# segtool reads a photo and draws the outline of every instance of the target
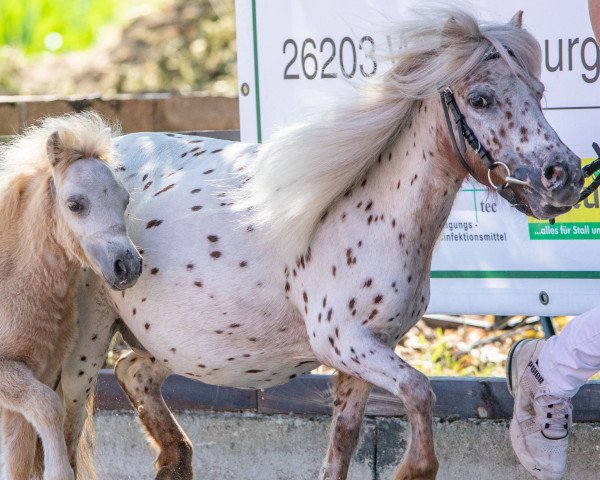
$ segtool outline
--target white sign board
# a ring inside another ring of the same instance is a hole
[[[515,212],[501,198],[492,198],[480,184],[466,183],[459,194],[433,259],[430,313],[575,315],[600,304],[600,214],[600,204],[597,194],[552,225],[547,222],[537,222]],[[383,51],[386,46],[385,30],[405,13],[409,2],[382,0],[237,0],[238,64],[242,141],[266,142],[276,129],[294,121],[336,97],[356,95],[351,83],[362,81],[386,68],[386,64],[375,64],[371,56],[372,50]],[[600,141],[600,54],[589,23],[586,0],[507,0],[496,2],[472,1],[479,17],[507,22],[518,9],[525,10],[524,25],[540,42],[543,51],[542,80],[546,84],[545,115],[567,145],[584,160],[593,158],[592,141]]]

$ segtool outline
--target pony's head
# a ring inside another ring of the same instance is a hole
[[[47,159],[51,166],[50,187],[54,194],[57,237],[70,254],[102,276],[113,290],[121,290],[131,287],[139,278],[142,268],[142,260],[126,231],[125,213],[129,200],[129,194],[115,176],[109,164],[113,154],[111,132],[96,114],[86,113],[59,119],[49,119],[44,123],[45,130],[53,129],[46,142]]]
[[[468,168],[478,181],[489,186],[505,186],[497,191],[519,210],[539,218],[551,218],[565,212],[577,202],[583,183],[580,159],[564,144],[545,119],[541,108],[544,86],[539,80],[541,60],[539,44],[522,26],[522,12],[518,12],[507,24],[477,24],[471,16],[456,12],[442,25],[439,37],[440,60],[444,59],[447,65],[453,66],[455,73],[448,72],[447,79],[438,85],[440,89],[451,88],[458,108],[475,135],[475,143],[487,150],[489,156],[483,159],[472,149],[467,149],[464,156]],[[440,138],[447,150],[454,151],[446,122],[442,121]],[[456,138],[462,133],[455,131]]]

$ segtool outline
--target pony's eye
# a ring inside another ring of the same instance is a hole
[[[81,203],[74,200],[71,200],[67,201],[67,206],[71,212],[78,213],[80,213],[84,208],[82,204]]]
[[[471,107],[475,108],[476,109],[483,109],[489,106],[489,102],[485,97],[481,95],[476,94],[469,97],[468,101]]]

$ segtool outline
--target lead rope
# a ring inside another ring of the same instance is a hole
[[[600,170],[600,147],[595,141],[592,146],[598,158],[582,168],[583,173],[585,178],[592,176]],[[576,204],[578,204],[582,202],[596,190],[597,190],[600,185],[600,174],[593,179],[589,186],[582,190],[579,199]],[[555,218],[549,219],[550,224],[555,224]]]
[[[585,177],[587,178],[598,172],[600,169],[600,147],[595,141],[592,146],[598,158],[589,164],[582,168]],[[600,174],[591,182],[591,184],[582,191],[579,199],[577,203],[579,203],[584,200],[600,186]]]

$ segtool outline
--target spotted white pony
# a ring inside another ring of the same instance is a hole
[[[67,409],[66,436],[73,452],[86,414],[81,410],[115,328],[122,328],[135,350],[120,360],[114,372],[159,450],[156,479],[191,479],[191,444],[161,399],[160,384],[169,374],[176,373],[212,384],[246,388],[265,388],[285,382],[322,364],[338,370],[330,443],[322,473],[322,479],[345,479],[367,399],[373,384],[401,398],[411,425],[410,442],[396,479],[434,479],[438,466],[433,445],[431,415],[434,397],[427,378],[394,353],[396,342],[423,314],[428,303],[431,254],[467,172],[454,152],[438,92],[450,86],[458,107],[493,160],[505,165],[488,173],[488,164],[472,150],[463,152],[467,166],[482,184],[508,185],[499,192],[521,210],[545,219],[566,211],[577,200],[582,181],[579,159],[565,146],[543,116],[540,104],[544,89],[540,79],[541,47],[521,25],[521,11],[509,23],[480,23],[468,13],[453,9],[422,12],[393,32],[405,46],[396,54],[392,69],[374,81],[352,105],[325,112],[318,122],[292,126],[262,146],[172,134],[142,133],[123,136],[116,143],[125,165],[119,173],[131,193],[129,230],[144,257],[144,273],[135,287],[123,293],[106,292],[92,274],[80,288],[80,342],[63,371],[62,383]],[[507,183],[507,172],[515,182]]]

